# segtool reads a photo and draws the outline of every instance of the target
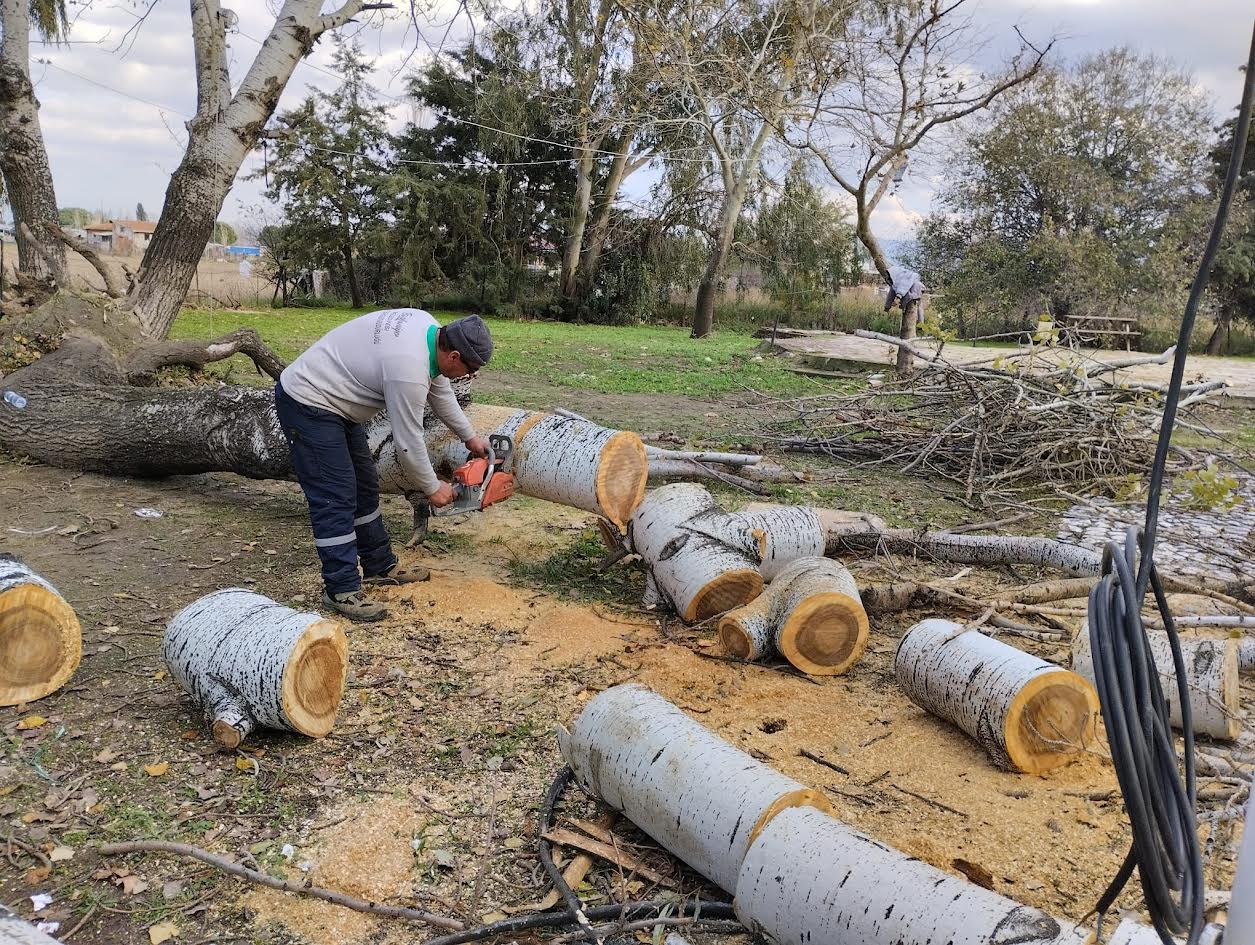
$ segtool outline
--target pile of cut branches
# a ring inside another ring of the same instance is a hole
[[[1114,362],[1101,362],[1078,351],[1040,346],[1002,353],[983,362],[958,364],[910,343],[874,332],[858,331],[854,334],[907,348],[924,363],[911,376],[876,378],[860,391],[812,396],[773,405],[788,408],[785,418],[774,421],[763,435],[787,451],[817,453],[941,477],[961,485],[969,502],[1042,483],[1089,488],[1148,471],[1160,425],[1166,385],[1114,380],[1115,372],[1142,364],[1169,363],[1175,349],[1156,356],[1137,356]],[[1224,381],[1196,381],[1185,385],[1180,405],[1183,409],[1221,394]],[[1178,450],[1176,460],[1192,466],[1195,457]]]

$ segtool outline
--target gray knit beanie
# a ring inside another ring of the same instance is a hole
[[[470,372],[477,371],[490,360],[493,350],[493,341],[488,327],[480,316],[472,315],[452,322],[443,329],[450,348],[459,352],[463,362]]]

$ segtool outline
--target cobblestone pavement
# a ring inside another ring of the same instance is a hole
[[[797,356],[806,355],[886,367],[893,362],[896,349],[887,343],[843,333],[822,333],[799,338],[777,339],[776,347]],[[1224,379],[1228,384],[1229,396],[1255,400],[1255,360],[1191,355],[1187,362],[1186,379]],[[1083,358],[1108,363],[1122,361],[1139,355],[1121,351],[1086,349],[1052,349],[1023,361],[1047,369],[1065,359]],[[957,364],[966,364],[1003,358],[1017,349],[982,348],[947,343],[943,356]],[[1115,374],[1119,379],[1168,384],[1171,364],[1148,364],[1120,370]]]
[[[1157,565],[1173,573],[1213,576],[1224,580],[1255,579],[1255,481],[1244,477],[1239,486],[1237,505],[1226,511],[1202,511],[1188,508],[1186,493],[1169,494],[1161,507],[1155,557]],[[1065,512],[1056,537],[1088,548],[1101,549],[1110,540],[1122,541],[1129,524],[1141,524],[1144,519],[1144,506],[1140,503],[1119,503],[1106,499],[1088,499],[1082,504],[1074,505]]]

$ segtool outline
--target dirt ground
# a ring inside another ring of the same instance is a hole
[[[426,939],[427,930],[240,883],[191,861],[147,854],[104,860],[94,850],[102,842],[149,838],[201,845],[262,869],[371,899],[491,922],[547,892],[535,854],[535,811],[561,764],[552,733],[599,690],[629,680],[652,686],[725,738],[831,798],[843,820],[939,868],[980,877],[1000,893],[1079,921],[1123,860],[1130,838],[1104,745],[1042,778],[996,770],[975,743],[911,704],[894,685],[891,662],[897,638],[919,613],[875,620],[867,657],[847,676],[823,680],[722,660],[709,629],[685,628],[633,605],[644,582],[630,565],[598,579],[569,552],[589,542],[589,515],[520,497],[468,521],[444,525],[414,557],[435,571],[431,582],[386,591],[393,615],[382,624],[350,630],[351,677],[334,733],[320,741],[262,732],[235,753],[216,750],[200,717],[167,676],[159,654],[160,633],[175,610],[218,587],[245,586],[295,607],[315,608],[320,586],[303,501],[295,486],[213,475],[144,482],[10,463],[0,463],[0,551],[17,555],[55,584],[78,611],[83,625],[83,664],[66,688],[34,705],[0,710],[5,755],[0,761],[0,896],[23,916],[60,924],[59,935],[75,943],[141,944],[172,922],[179,943],[400,943]],[[657,887],[601,862],[580,892],[591,904],[649,897]],[[703,883],[621,821],[613,828],[636,855],[687,893]],[[852,561],[859,583],[886,583],[906,573],[953,577],[960,568],[888,559]],[[1228,888],[1230,822],[1209,856],[1208,888]],[[845,485],[852,505],[887,506],[883,482]],[[408,506],[393,496],[383,506],[394,538],[408,534]],[[654,404],[653,415],[705,419],[703,406]],[[594,817],[596,809],[572,790],[563,817]],[[802,757],[802,748],[828,759],[846,774]],[[624,403],[596,403],[587,412],[624,411]],[[53,897],[36,917],[30,896]],[[1039,654],[1065,660],[1063,650],[1046,646]],[[138,508],[160,509],[161,518],[140,518]],[[748,940],[695,936],[697,942]]]

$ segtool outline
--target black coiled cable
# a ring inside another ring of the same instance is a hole
[[[1115,770],[1133,832],[1132,846],[1121,868],[1095,907],[1101,921],[1137,868],[1151,920],[1165,945],[1174,945],[1172,936],[1186,934],[1189,945],[1196,945],[1203,930],[1204,875],[1197,837],[1195,761],[1191,711],[1184,662],[1176,629],[1153,558],[1164,475],[1195,317],[1220,241],[1239,176],[1250,129],[1252,99],[1255,94],[1255,36],[1253,32],[1232,153],[1212,230],[1185,307],[1150,480],[1144,527],[1129,529],[1123,543],[1109,542],[1104,552],[1102,576],[1089,595],[1088,619],[1095,678]],[[1183,732],[1184,784],[1179,772],[1169,712],[1141,616],[1147,590],[1151,589],[1169,641],[1175,669]]]

